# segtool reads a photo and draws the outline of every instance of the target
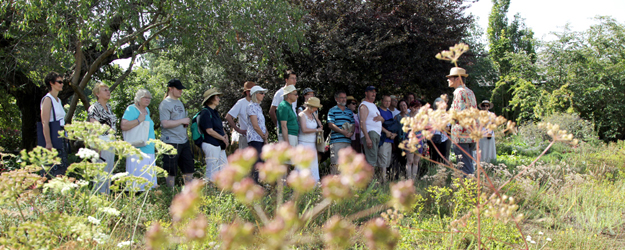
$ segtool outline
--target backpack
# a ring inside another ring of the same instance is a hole
[[[193,116],[190,128],[191,128],[192,139],[197,146],[201,147],[202,143],[204,140],[204,134],[200,129],[199,125],[200,117],[201,113],[205,111],[205,110],[208,111],[208,109],[204,108],[198,112]],[[209,111],[208,113],[211,119],[212,115]]]

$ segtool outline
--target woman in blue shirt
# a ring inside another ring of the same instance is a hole
[[[148,140],[155,139],[154,127],[154,123],[150,117],[150,112],[147,106],[151,103],[152,96],[148,90],[144,89],[137,90],[134,100],[134,104],[127,107],[122,117],[121,126],[122,131],[127,131],[133,129],[144,121],[149,123],[149,129]],[[155,167],[155,148],[153,144],[148,144],[137,148],[143,153],[142,157],[136,156],[128,156],[126,162],[126,171],[131,175],[138,177],[144,178],[152,184],[147,184],[135,185],[134,188],[139,188],[140,191],[144,191],[149,188],[156,187],[157,183]]]

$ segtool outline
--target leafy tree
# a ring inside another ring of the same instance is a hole
[[[514,82],[517,78],[513,76],[507,77],[512,71],[513,63],[508,55],[510,53],[523,54],[527,54],[532,61],[535,61],[535,51],[534,46],[533,31],[525,26],[524,21],[518,13],[514,16],[514,20],[509,24],[507,16],[510,0],[493,0],[493,6],[489,18],[489,26],[487,30],[489,45],[489,56],[493,62],[500,78],[499,78],[492,93],[491,99],[497,112],[512,120],[516,120],[518,112],[515,112],[510,105],[510,101],[512,97],[513,86],[517,84],[525,84]]]
[[[365,1],[350,0],[346,1],[302,1],[302,6],[310,13],[304,18],[309,28],[306,34],[308,43],[301,45],[304,49],[299,53],[287,53],[284,61],[299,73],[298,88],[311,87],[320,93],[325,107],[335,106],[333,95],[336,90],[343,90],[357,98],[362,98],[365,86],[372,85],[378,87],[378,93],[398,94],[403,95],[410,91],[431,100],[440,94],[450,92],[444,77],[449,71],[450,65],[435,58],[436,53],[457,43],[465,36],[472,21],[471,17],[464,14],[466,6],[462,6],[462,1],[420,1],[414,0],[392,1]]]
[[[602,139],[609,140],[621,139],[625,138],[625,115],[622,111],[625,107],[625,51],[622,46],[625,42],[625,25],[609,17],[598,17],[599,24],[590,27],[586,32],[572,32],[568,29],[561,33],[556,33],[557,40],[545,43],[538,55],[538,59],[535,64],[525,55],[508,56],[513,63],[513,68],[517,73],[510,75],[524,83],[515,85],[511,104],[520,108],[520,117],[531,119],[539,119],[558,112],[569,113],[577,113],[581,118],[594,122],[597,131]]]
[[[65,120],[70,123],[79,100],[86,110],[90,105],[85,91],[91,79],[106,80],[113,82],[111,89],[117,88],[131,72],[137,56],[165,49],[173,45],[185,46],[196,53],[219,54],[224,52],[237,53],[251,47],[257,47],[259,52],[254,59],[262,65],[269,56],[267,47],[277,42],[296,47],[300,34],[298,18],[300,11],[282,0],[226,1],[155,1],[135,0],[75,1],[70,4],[59,4],[55,1],[47,0],[26,1],[18,0],[0,2],[0,60],[3,66],[0,70],[2,90],[15,97],[22,116],[23,147],[30,148],[35,145],[35,122],[39,116],[39,101],[46,91],[41,80],[46,72],[53,70],[65,73],[66,87],[59,97],[66,103],[71,103]],[[130,67],[123,72],[107,66],[119,58],[132,58]],[[116,78],[104,79],[105,75]],[[121,74],[109,74],[114,71]]]

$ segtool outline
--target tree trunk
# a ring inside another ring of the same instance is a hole
[[[22,89],[11,93],[16,99],[17,104],[21,113],[22,119],[21,129],[22,137],[21,148],[29,150],[37,146],[37,137],[36,122],[40,121],[40,102],[43,96],[47,93],[44,87],[37,86],[33,83],[29,83]]]

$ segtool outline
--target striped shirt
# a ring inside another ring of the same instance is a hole
[[[332,123],[341,129],[342,129],[343,124],[347,122],[351,124],[355,124],[353,112],[347,108],[343,111],[337,106],[332,107],[328,112],[328,116],[327,122]],[[340,142],[351,143],[351,138],[347,138],[342,134],[331,130],[330,144]]]

